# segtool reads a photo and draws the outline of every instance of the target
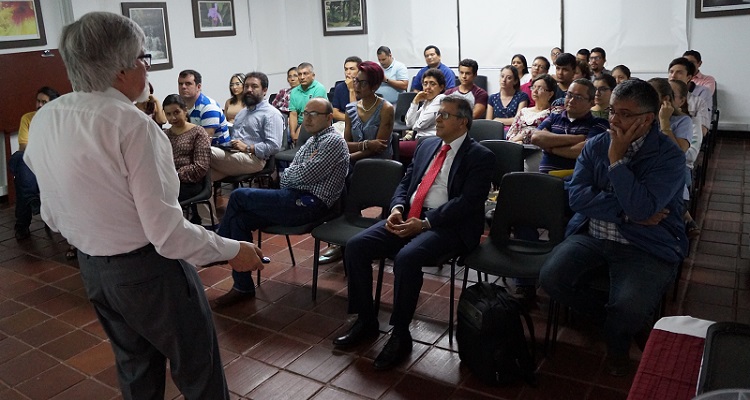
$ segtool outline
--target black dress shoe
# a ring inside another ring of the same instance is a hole
[[[332,343],[336,346],[351,346],[356,345],[362,342],[366,339],[377,336],[379,329],[379,324],[377,319],[368,319],[358,318],[346,333],[342,336],[336,338]]]
[[[22,228],[16,227],[15,230],[15,236],[16,240],[23,240],[28,239],[31,235],[30,231],[28,227]]]
[[[337,245],[330,245],[327,250],[322,253],[319,258],[318,261],[319,264],[325,264],[332,263],[341,259],[342,257],[342,248]]]
[[[255,292],[242,293],[232,288],[229,292],[221,296],[214,300],[215,306],[222,307],[229,306],[242,301],[254,298],[255,296]]]
[[[408,358],[412,350],[412,337],[408,334],[392,334],[385,346],[375,360],[373,365],[376,370],[387,370],[392,368]]]

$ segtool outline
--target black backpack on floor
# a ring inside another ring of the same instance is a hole
[[[533,325],[530,316],[518,300],[513,297],[502,287],[491,283],[480,282],[462,291],[458,306],[456,335],[460,359],[468,366],[472,374],[488,385],[503,385],[522,379],[531,385],[535,385],[535,346]],[[531,351],[524,335],[522,317],[525,321],[531,340]]]

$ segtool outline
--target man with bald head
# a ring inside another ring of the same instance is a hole
[[[305,224],[320,218],[327,213],[340,196],[349,165],[349,151],[344,139],[331,125],[333,118],[333,107],[327,99],[319,98],[312,98],[306,104],[302,113],[304,127],[312,136],[297,152],[290,166],[284,170],[280,180],[280,189],[239,188],[231,193],[226,212],[218,230],[219,236],[252,242],[252,231],[273,225],[294,226]],[[255,288],[251,272],[232,272],[234,283],[230,291],[216,300],[216,306],[227,306],[255,296]]]

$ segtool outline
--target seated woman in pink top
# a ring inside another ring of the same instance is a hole
[[[174,162],[180,182],[180,188],[178,200],[182,201],[190,198],[201,192],[205,176],[208,171],[210,162],[210,138],[205,130],[200,126],[188,122],[187,106],[182,98],[175,93],[166,97],[162,105],[168,121],[172,127],[163,130],[169,139],[172,146]],[[200,223],[200,219],[197,212],[193,212],[191,222]]]
[[[507,140],[519,143],[527,144],[531,144],[531,135],[540,123],[546,119],[550,112],[550,101],[554,95],[557,84],[554,78],[546,74],[542,74],[532,80],[531,91],[535,106],[523,108],[515,118],[506,135]]]

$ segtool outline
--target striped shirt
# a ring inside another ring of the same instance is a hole
[[[538,127],[539,130],[546,130],[554,134],[575,135],[584,135],[587,139],[592,137],[609,129],[609,125],[608,121],[604,119],[593,117],[589,111],[585,116],[571,120],[567,115],[567,110],[559,114],[550,114]],[[573,169],[575,166],[576,159],[571,159],[549,153],[545,151],[540,162],[539,172],[546,173],[553,170],[562,170]]]
[[[329,127],[324,130],[312,136],[296,153],[290,166],[284,170],[280,184],[281,188],[293,189],[310,193],[320,199],[330,208],[340,197],[348,170],[350,157],[347,145],[343,137],[335,131],[334,127]]]
[[[228,126],[221,106],[214,100],[200,93],[193,107],[188,110],[189,119],[191,123],[201,126],[205,129],[214,129],[212,145],[216,145],[230,141],[229,140]]]

